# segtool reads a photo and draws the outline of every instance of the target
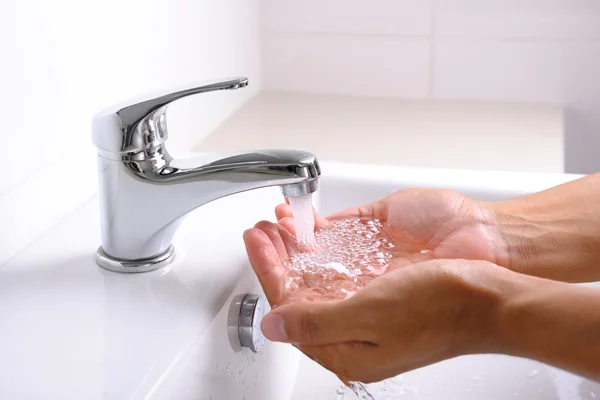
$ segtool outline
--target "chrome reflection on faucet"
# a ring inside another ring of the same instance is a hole
[[[174,257],[172,238],[187,213],[204,204],[222,197],[248,190],[270,186],[281,186],[284,195],[295,196],[316,192],[321,171],[315,154],[293,150],[254,150],[243,152],[205,154],[192,159],[175,159],[169,155],[165,143],[168,137],[166,111],[171,102],[193,94],[242,88],[248,85],[247,78],[236,78],[218,82],[207,83],[193,88],[160,95],[138,102],[115,106],[95,116],[92,128],[93,142],[98,151],[99,196],[102,232],[102,243],[97,252],[97,264],[106,269],[119,272],[144,272],[154,270],[172,262]]]

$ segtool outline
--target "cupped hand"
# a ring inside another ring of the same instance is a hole
[[[504,241],[496,227],[494,213],[490,211],[485,203],[476,201],[451,190],[431,189],[411,189],[398,191],[374,203],[341,211],[326,218],[315,213],[316,228],[326,228],[332,220],[353,217],[362,217],[379,219],[387,225],[387,231],[397,245],[393,253],[395,267],[433,259],[451,259],[458,258],[489,261],[502,266],[508,266],[509,258]],[[291,206],[287,204],[281,204],[276,209],[276,214],[279,224],[293,234],[295,230]]]
[[[387,233],[396,244],[386,273],[372,281],[356,295],[347,299],[316,302],[302,301],[303,296],[295,293],[296,302],[282,305],[286,297],[286,280],[288,272],[284,266],[285,261],[298,252],[293,236],[294,224],[290,206],[284,203],[276,208],[277,224],[263,221],[243,234],[249,259],[272,306],[279,306],[263,319],[263,331],[268,339],[296,344],[303,352],[345,380],[375,381],[447,358],[472,351],[469,347],[479,340],[481,327],[491,326],[488,320],[495,303],[494,296],[483,291],[471,290],[468,285],[460,282],[464,276],[490,273],[498,267],[490,262],[501,263],[506,261],[501,238],[493,228],[493,215],[481,204],[450,190],[413,189],[398,192],[371,204],[346,210],[326,218],[315,213],[316,229],[325,228],[334,220],[355,217],[379,219],[385,224]],[[305,298],[309,298],[311,289],[305,288]],[[462,259],[457,262],[445,259]],[[475,291],[482,297],[476,299]]]
[[[267,339],[294,344],[308,356],[337,375],[343,381],[375,382],[414,369],[463,354],[492,351],[499,345],[496,337],[500,292],[492,274],[513,274],[505,269],[485,261],[449,260],[429,260],[395,269],[375,279],[354,296],[341,300],[317,301],[298,301],[277,307],[264,317],[261,326]],[[280,235],[290,234],[280,225],[261,223],[258,228],[247,231],[244,236],[251,263],[271,304],[278,304],[285,294],[284,280],[286,272],[280,261],[286,245]]]

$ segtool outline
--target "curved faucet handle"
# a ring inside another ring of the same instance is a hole
[[[102,150],[112,153],[135,153],[163,143],[167,138],[166,118],[165,114],[168,105],[172,102],[191,95],[207,92],[242,88],[248,86],[248,79],[243,77],[217,81],[206,82],[195,87],[148,95],[138,99],[115,105],[98,114],[93,118],[92,131],[92,140],[95,146]]]
[[[234,78],[226,80],[206,82],[199,86],[171,92],[157,96],[147,100],[130,104],[121,108],[117,112],[121,119],[124,126],[131,126],[138,122],[155,110],[181,98],[196,94],[207,92],[222,90],[228,90],[242,88],[248,85],[248,78]]]

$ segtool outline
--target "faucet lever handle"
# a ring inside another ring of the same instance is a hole
[[[207,92],[242,88],[248,86],[248,79],[244,77],[223,80],[206,82],[194,87],[146,96],[121,104],[116,105],[96,115],[93,120],[92,133],[92,140],[95,146],[102,150],[115,153],[138,151],[151,142],[157,143],[166,140],[166,126],[163,121],[167,106],[172,102],[191,95]],[[136,129],[140,125],[142,129]],[[148,127],[149,123],[153,127]]]
[[[240,77],[242,78],[233,78],[221,81],[216,81],[206,82],[201,85],[156,96],[156,97],[129,105],[122,108],[117,112],[125,126],[131,126],[136,123],[155,110],[181,98],[196,94],[221,90],[228,90],[242,88],[248,85],[248,78]]]

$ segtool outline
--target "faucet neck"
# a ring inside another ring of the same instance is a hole
[[[282,186],[284,193],[296,193],[300,190],[311,192],[317,189],[317,180],[321,173],[318,162],[313,154],[295,150],[262,150],[228,153],[211,153],[188,159],[175,159],[170,156],[164,144],[137,153],[108,158],[98,155],[100,189],[99,193],[102,223],[102,250],[98,256],[98,261],[103,267],[115,270],[114,266],[123,261],[123,270],[128,271],[135,268],[136,262],[143,264],[144,268],[157,267],[152,261],[159,258],[168,263],[172,258],[167,255],[172,250],[171,241],[178,227],[188,212],[202,205],[225,196],[253,189],[271,186]]]

